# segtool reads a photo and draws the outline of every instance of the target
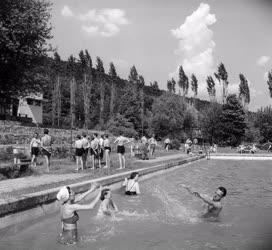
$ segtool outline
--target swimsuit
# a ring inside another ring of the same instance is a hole
[[[74,244],[78,241],[77,228],[77,222],[79,219],[77,212],[74,212],[74,214],[72,217],[68,218],[62,218],[63,228],[62,233],[61,233],[58,241],[63,244]]]

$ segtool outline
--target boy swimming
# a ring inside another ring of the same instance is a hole
[[[207,218],[212,217],[218,217],[223,207],[221,203],[221,199],[226,196],[227,192],[226,188],[222,187],[223,186],[218,187],[213,197],[211,198],[206,197],[206,196],[199,193],[191,190],[192,189],[185,185],[180,185],[184,188],[191,194],[199,198],[205,202],[208,205],[206,213],[201,217]]]

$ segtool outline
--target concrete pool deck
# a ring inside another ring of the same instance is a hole
[[[231,153],[214,153],[210,154],[210,159],[225,160],[272,160],[272,154],[249,154]]]
[[[175,169],[175,167],[179,167],[184,164],[204,158],[206,157],[204,155],[200,155],[184,158],[184,155],[172,155],[165,157],[160,157],[150,161],[158,162],[155,166],[151,166],[123,172],[99,178],[82,181],[81,178],[89,174],[84,174],[74,173],[62,175],[51,175],[35,176],[9,180],[7,180],[0,182],[0,193],[4,192],[8,192],[11,194],[17,190],[23,189],[30,186],[35,187],[51,183],[59,184],[57,187],[35,192],[23,194],[17,197],[10,196],[0,200],[0,229],[3,229],[13,225],[38,218],[47,214],[55,213],[59,208],[56,199],[56,194],[61,186],[68,185],[77,193],[80,193],[88,190],[93,182],[97,182],[102,185],[112,186],[114,188],[120,187],[120,183],[134,171],[136,171],[140,173],[142,179],[148,178],[154,175],[158,174],[167,169]],[[69,182],[73,178],[79,181],[72,184],[65,184],[65,182]],[[164,160],[170,160],[160,164],[159,162]]]

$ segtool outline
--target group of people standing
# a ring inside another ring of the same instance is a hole
[[[111,164],[110,154],[112,150],[111,145],[108,134],[100,135],[96,133],[92,135],[90,141],[87,136],[84,132],[82,136],[78,135],[76,138],[74,145],[75,149],[76,163],[76,167],[77,165],[76,171],[82,170],[87,167],[87,161],[89,154],[92,162],[92,169],[98,168],[102,168],[101,163],[105,155],[105,160],[106,164],[105,164],[104,168],[109,168]],[[130,143],[130,141],[128,138],[124,137],[122,133],[120,133],[113,143],[117,145],[117,151],[120,165],[119,169],[125,168],[125,144]]]
[[[39,134],[36,132],[30,143],[31,163],[32,167],[34,167],[35,168],[37,164],[37,156],[38,156],[40,152],[45,158],[47,170],[49,173],[50,165],[50,160],[52,152],[52,139],[50,135],[49,136],[49,131],[48,129],[44,129],[44,135],[40,138],[39,139]]]

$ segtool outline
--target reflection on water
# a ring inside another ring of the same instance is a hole
[[[101,217],[96,216],[97,210],[80,212],[79,229],[80,242],[75,246],[68,247],[74,249],[129,250],[155,249],[160,250],[179,249],[263,249],[265,242],[268,246],[272,230],[272,209],[272,175],[270,162],[238,161],[218,161],[214,160],[208,161],[205,160],[189,165],[171,173],[162,175],[141,183],[142,195],[137,197],[126,197],[118,191],[113,192],[113,199],[121,210],[112,217],[105,216]],[[55,240],[60,230],[60,220],[56,214],[26,227],[22,231],[6,232],[1,234],[0,249],[36,249],[67,249],[67,246],[60,245]],[[212,195],[218,186],[225,186],[229,191],[223,202],[223,209],[220,217],[216,220],[205,220],[200,218],[206,208],[200,200],[190,195],[187,191],[180,187],[180,184],[187,184],[199,192]]]

